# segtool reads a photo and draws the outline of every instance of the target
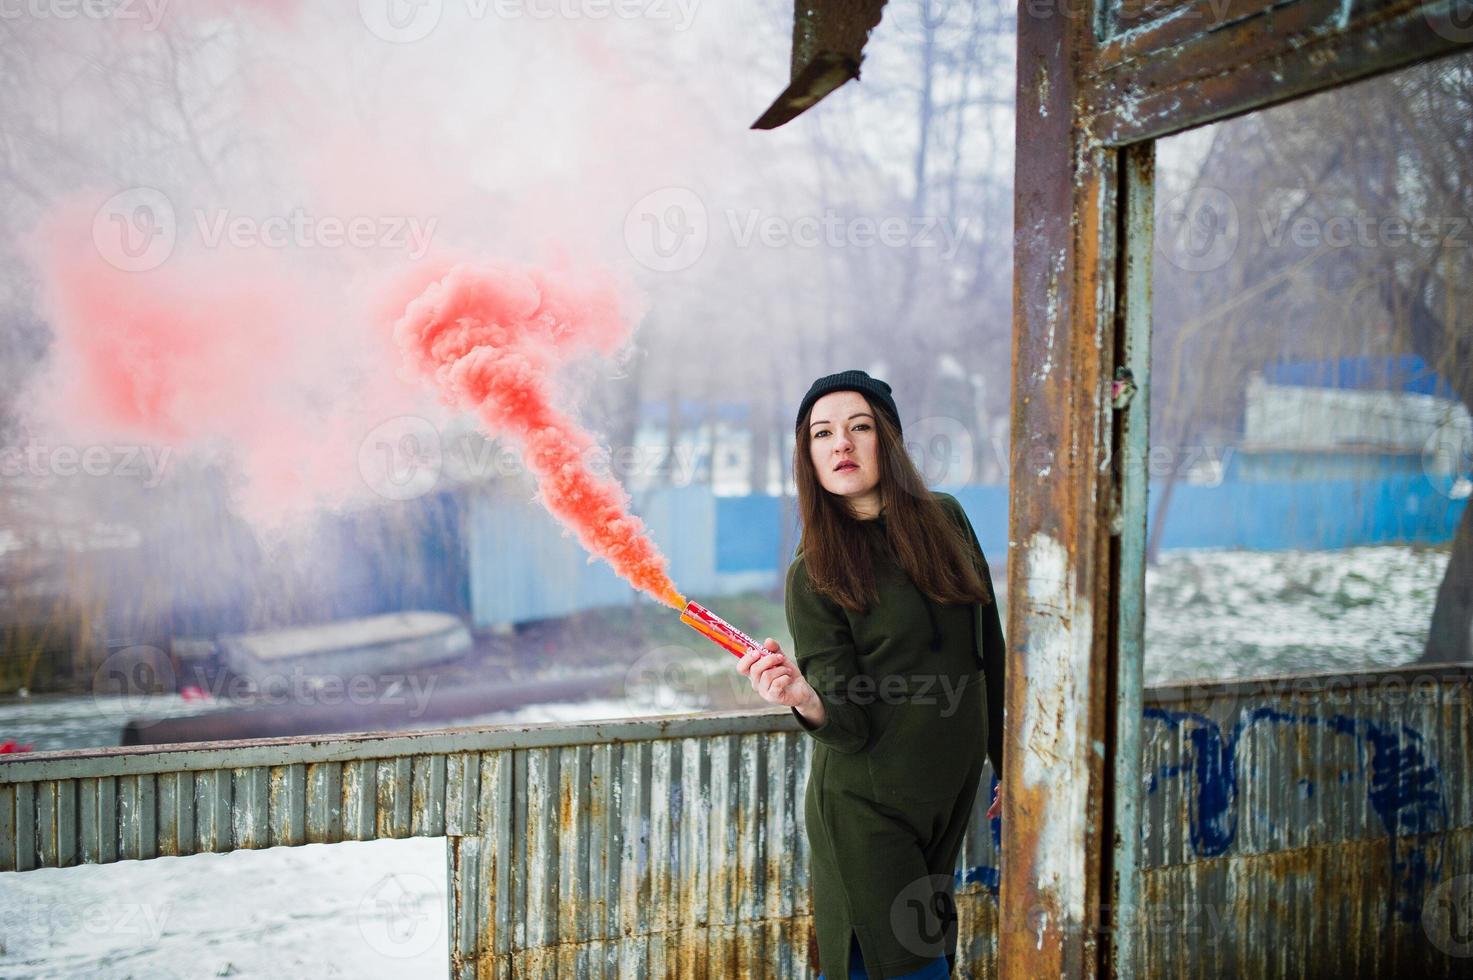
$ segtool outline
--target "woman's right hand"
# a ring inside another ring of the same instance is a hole
[[[750,679],[753,688],[764,701],[795,709],[817,700],[817,696],[796,665],[775,640],[767,638],[764,643],[765,650],[749,650],[739,661],[739,671]]]

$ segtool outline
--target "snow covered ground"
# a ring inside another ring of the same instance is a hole
[[[386,978],[444,977],[448,974],[447,891],[444,837],[303,846],[0,874],[0,979],[105,978],[109,980],[224,977],[263,979],[310,977]],[[469,725],[586,720],[629,715],[632,701],[612,700],[529,707],[470,720]],[[666,714],[690,709],[673,696],[655,699]]]
[[[0,978],[353,977],[445,977],[448,967],[446,923],[447,899],[443,838],[319,845],[0,875]],[[1367,547],[1328,553],[1171,551],[1148,573],[1147,682],[1394,665],[1417,659],[1447,558],[1446,549]],[[69,744],[104,744],[99,735],[117,725],[105,707],[79,697],[0,706],[7,737],[61,730]],[[474,719],[473,724],[587,719],[690,709],[672,694],[641,702],[622,700],[543,706]],[[164,704],[184,713],[192,706]]]
[[[0,890],[0,975],[9,978],[154,978],[445,977],[447,973],[445,839],[422,838],[398,841],[370,841],[170,858],[4,875]]]
[[[1446,547],[1365,546],[1333,551],[1277,551],[1180,550],[1163,552],[1158,566],[1147,570],[1145,683],[1398,666],[1419,658],[1450,553]]]

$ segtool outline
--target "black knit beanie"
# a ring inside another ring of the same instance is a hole
[[[808,413],[814,402],[826,394],[837,391],[855,391],[865,395],[874,406],[885,412],[899,430],[901,426],[897,408],[891,393],[891,388],[886,382],[872,377],[862,370],[847,370],[816,379],[801,402],[796,419],[795,428],[801,429]]]

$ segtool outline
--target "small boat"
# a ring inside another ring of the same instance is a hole
[[[473,646],[471,635],[464,623],[454,615],[439,612],[415,611],[362,617],[315,625],[219,636],[217,646],[220,659],[229,670],[264,687],[290,679],[324,679],[393,673],[399,674],[459,657]]]
[[[120,745],[170,744],[275,737],[289,737],[447,726],[488,714],[510,711],[532,705],[619,697],[626,691],[627,670],[614,669],[547,679],[512,682],[444,683],[435,675],[407,678],[353,701],[329,697],[274,703],[228,706],[202,714],[171,718],[138,717],[128,720],[123,727]]]

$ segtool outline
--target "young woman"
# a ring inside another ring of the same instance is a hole
[[[824,977],[945,978],[956,950],[953,872],[977,796],[984,756],[1001,773],[1003,638],[986,561],[967,517],[953,496],[929,491],[904,448],[900,420],[888,384],[853,369],[816,380],[799,407],[794,465],[801,519],[800,544],[786,578],[786,612],[797,658],[790,658],[771,637],[739,665],[764,700],[790,707],[815,742],[805,801],[819,960]]]

